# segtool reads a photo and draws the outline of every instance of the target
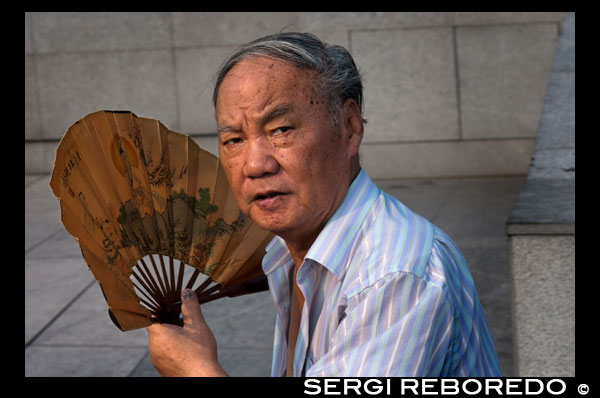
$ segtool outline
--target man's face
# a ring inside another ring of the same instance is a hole
[[[219,137],[219,156],[241,210],[263,228],[279,235],[286,240],[307,241],[312,242],[343,199],[350,180],[350,159],[359,149],[350,144],[349,134],[344,123],[338,123],[340,127],[335,126],[323,100],[313,88],[312,72],[297,68],[287,63],[267,58],[255,58],[244,59],[231,69],[220,86],[216,106],[216,115]]]

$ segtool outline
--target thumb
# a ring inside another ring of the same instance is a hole
[[[206,323],[202,313],[201,308],[194,290],[190,289],[186,289],[182,291],[181,298],[182,302],[181,306],[181,310],[183,317],[183,327],[192,327],[196,329],[200,329],[205,327]]]

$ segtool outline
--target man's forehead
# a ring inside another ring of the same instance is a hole
[[[264,97],[265,102],[268,102],[268,96],[273,95],[278,89],[284,91],[289,91],[288,95],[296,94],[300,92],[308,95],[312,95],[314,88],[314,71],[304,68],[300,68],[288,62],[280,60],[263,57],[251,57],[240,61],[226,74],[219,89],[219,99],[223,91],[230,91],[234,98],[241,99],[237,94],[243,95],[246,92],[254,95],[247,99],[256,99],[257,96]]]
[[[298,68],[286,62],[265,58],[251,59],[243,60],[233,68],[225,78],[220,88],[217,101],[216,114],[218,123],[225,123],[229,120],[250,117],[262,122],[266,122],[276,117],[298,111],[299,101],[309,101],[315,97],[314,80],[309,71]]]

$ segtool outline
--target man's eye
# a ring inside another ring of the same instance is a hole
[[[284,133],[292,129],[292,127],[288,126],[282,126],[284,127],[280,127],[274,130],[273,130],[272,134],[275,135],[283,134]]]
[[[241,138],[231,138],[233,139],[229,139],[223,142],[223,145],[234,145],[241,142]]]

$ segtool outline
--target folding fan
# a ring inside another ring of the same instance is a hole
[[[50,185],[60,204],[63,225],[79,244],[84,260],[99,284],[106,300],[110,317],[118,328],[125,331],[145,327],[157,322],[181,324],[179,298],[183,288],[194,288],[201,303],[225,296],[232,297],[268,289],[261,265],[264,249],[273,236],[260,228],[240,211],[217,157],[203,150],[188,136],[168,130],[160,121],[139,117],[128,111],[100,111],[88,115],[69,127],[58,146]]]

